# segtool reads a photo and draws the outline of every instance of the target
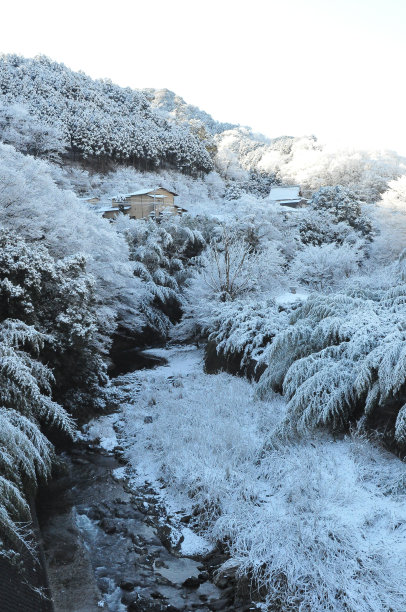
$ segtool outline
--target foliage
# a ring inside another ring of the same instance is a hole
[[[209,377],[193,370],[189,375],[173,373],[169,381],[164,370],[155,374],[139,372],[123,377],[117,390],[122,392],[124,426],[120,434],[134,481],[143,485],[143,473],[157,488],[164,478],[171,509],[178,507],[192,517],[189,526],[202,532],[213,544],[220,539],[229,548],[232,565],[248,580],[253,591],[259,586],[265,609],[298,610],[309,612],[335,611],[360,612],[402,610],[406,604],[403,586],[405,566],[404,547],[406,513],[404,488],[405,466],[401,461],[359,438],[334,441],[328,437],[319,436],[291,443],[275,440],[273,433],[284,413],[284,402],[275,396],[270,402],[255,401],[255,388],[246,381],[224,374]],[[147,415],[153,418],[146,426],[144,420]],[[134,391],[136,387],[136,407],[134,411]]]
[[[125,236],[129,246],[130,254],[130,260],[135,262],[134,269],[134,274],[143,280],[143,297],[139,305],[141,311],[145,318],[147,325],[163,338],[167,337],[171,325],[179,320],[181,315],[183,302],[181,289],[190,275],[190,268],[193,264],[193,258],[199,255],[205,245],[204,239],[200,232],[187,219],[165,218],[159,224],[152,220],[147,221],[143,220],[135,221],[121,215],[116,224],[116,229]]]
[[[199,264],[184,289],[184,317],[180,324],[172,333],[173,337],[179,339],[199,339],[219,330],[220,320],[226,321],[234,312],[236,316],[240,308],[249,308],[249,301],[258,299],[264,295],[270,296],[278,292],[283,284],[282,277],[283,258],[280,253],[275,242],[271,241],[262,244],[259,235],[254,232],[249,219],[243,222],[213,227],[211,241],[199,260]],[[257,250],[248,242],[247,238],[257,245]]]
[[[287,321],[287,314],[285,310],[281,310],[273,300],[259,302],[241,299],[233,302],[228,302],[214,309],[207,329],[208,339],[215,342],[217,350],[227,356],[231,356],[237,354],[241,355],[241,369],[247,366],[251,361],[261,363],[265,360],[267,352],[275,335],[285,328]]]
[[[303,306],[292,314],[290,325],[275,337],[268,355],[268,367],[260,379],[260,391],[263,396],[271,389],[281,388],[289,401],[286,422],[287,427],[300,432],[323,425],[335,429],[342,429],[355,420],[361,425],[367,425],[374,417],[378,410],[385,415],[390,403],[394,403],[399,413],[395,426],[397,440],[403,443],[405,436],[403,412],[399,412],[405,398],[406,362],[406,329],[405,325],[406,285],[400,285],[388,290],[364,290],[332,295],[313,294]],[[387,426],[392,426],[391,413],[387,412],[385,421]]]
[[[47,477],[50,471],[52,455],[52,448],[39,426],[56,427],[71,436],[74,429],[74,423],[63,408],[51,399],[51,389],[54,379],[50,369],[39,361],[38,357],[49,337],[16,319],[7,319],[0,322],[0,491],[0,534],[7,539],[10,546],[15,546],[19,542],[25,544],[25,538],[19,526],[21,520],[29,521],[30,515],[26,495],[35,489],[38,479]]]
[[[319,143],[314,136],[297,138],[284,136],[270,140],[261,135],[255,134],[247,128],[235,127],[215,135],[216,148],[215,164],[220,173],[228,179],[246,179],[249,172],[253,171],[274,177],[279,181],[286,184],[299,184],[307,197],[322,187],[341,185],[354,191],[363,202],[375,202],[387,188],[389,182],[404,174],[406,170],[406,160],[395,153],[386,151],[362,151],[330,148]]]
[[[0,320],[10,319],[18,319],[47,335],[47,341],[42,353],[42,358],[52,364],[56,380],[57,397],[66,402],[66,393],[73,387],[78,391],[82,390],[87,401],[94,395],[105,375],[106,368],[100,356],[101,348],[98,339],[94,292],[94,281],[86,272],[86,260],[79,256],[67,258],[55,262],[43,244],[37,243],[30,245],[16,235],[4,230],[0,232]]]
[[[53,125],[29,113],[27,107],[21,104],[8,104],[0,103],[0,136],[2,141],[6,144],[11,144],[19,151],[23,153],[46,158],[55,162],[60,160],[60,155],[65,152],[67,143],[62,129],[58,126]]]
[[[334,187],[323,187],[316,192],[309,202],[308,212],[300,221],[299,228],[301,239],[304,244],[320,245],[333,242],[340,244],[351,239],[371,239],[372,228],[370,220],[363,209],[363,205],[351,190],[338,185]]]
[[[290,265],[289,275],[292,280],[312,289],[321,291],[334,289],[342,285],[357,272],[360,260],[362,259],[361,249],[359,244],[346,244],[338,245],[334,243],[329,243],[318,246],[310,244],[297,252]]]
[[[62,64],[55,63],[43,56],[28,60],[15,55],[5,55],[0,58],[0,92],[11,110],[15,104],[23,105],[36,120],[63,134],[70,151],[85,158],[92,157],[136,164],[144,163],[156,168],[166,162],[184,172],[209,172],[212,168],[211,158],[203,143],[191,133],[186,124],[173,124],[153,109],[143,93],[115,85],[107,80],[95,81],[83,74],[73,72]],[[4,137],[8,138],[9,130]]]
[[[140,283],[133,275],[125,239],[116,232],[107,221],[97,217],[95,213],[84,206],[71,192],[60,189],[52,178],[50,164],[22,155],[9,146],[0,145],[0,225],[17,233],[29,241],[43,243],[55,260],[79,254],[86,257],[87,271],[91,273],[95,280],[95,298],[97,305],[97,326],[100,333],[100,339],[108,349],[110,335],[114,329],[116,316],[125,320],[126,324],[138,330],[142,322],[137,307],[138,297],[141,292]]]
[[[371,252],[375,265],[387,265],[396,260],[405,247],[406,241],[406,177],[403,176],[398,179],[390,182],[388,188],[377,203],[374,213],[374,222],[377,228],[377,234],[375,237]]]

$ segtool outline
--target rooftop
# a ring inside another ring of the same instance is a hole
[[[117,201],[125,199],[133,196],[142,195],[148,195],[152,194],[151,198],[154,194],[152,193],[156,191],[159,189],[163,189],[176,196],[177,194],[163,187],[157,187],[153,188],[143,189],[129,193],[123,194],[119,194],[112,198]],[[162,197],[167,197],[160,194],[155,194],[155,198]]]
[[[279,201],[281,200],[285,202],[289,200],[300,200],[300,185],[289,185],[285,186],[272,186],[270,192],[270,197],[269,195],[271,201]]]

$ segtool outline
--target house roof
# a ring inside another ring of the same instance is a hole
[[[143,189],[133,192],[125,194],[119,194],[112,198],[115,199],[113,200],[124,199],[138,195],[148,195],[155,191],[159,189],[163,189],[169,193],[175,196],[179,195],[169,190],[168,189],[161,186],[153,188]],[[156,197],[166,197],[159,194],[156,194]]]
[[[289,185],[287,186],[275,186],[271,187],[270,196],[271,201],[281,201],[296,200],[300,200],[300,185]]]

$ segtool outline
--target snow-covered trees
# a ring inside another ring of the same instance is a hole
[[[0,145],[0,225],[14,231],[31,242],[35,241],[43,244],[55,260],[78,254],[84,255],[87,262],[87,271],[91,273],[95,280],[95,298],[97,305],[97,323],[100,333],[109,336],[115,324],[115,318],[119,315],[132,329],[138,329],[142,323],[137,306],[138,297],[142,293],[139,281],[134,277],[129,259],[128,246],[124,238],[114,231],[110,224],[85,207],[71,192],[59,189],[53,180],[49,164],[18,153],[10,146]]]
[[[71,154],[84,158],[91,157],[102,160],[115,160],[120,162],[152,167],[169,164],[184,172],[195,173],[210,171],[213,166],[210,155],[202,141],[192,133],[187,124],[174,124],[152,108],[147,98],[142,92],[116,86],[109,81],[94,81],[81,73],[75,73],[43,56],[31,60],[9,54],[0,58],[0,90],[9,112],[3,135],[0,122],[0,138],[20,148],[26,146],[19,141],[30,139],[28,152],[34,151],[35,139],[31,138],[35,131],[47,136],[47,145],[43,144],[37,150],[38,154],[47,154],[50,147],[51,137],[59,142],[58,151],[65,142]],[[33,119],[29,127],[30,135],[22,124],[22,112],[30,115]],[[17,108],[19,104],[19,118],[15,115]],[[25,110],[21,111],[21,104]]]
[[[282,273],[284,260],[280,253],[277,242],[261,240],[248,218],[228,225],[218,225],[213,227],[211,241],[201,257],[184,291],[184,318],[174,333],[176,337],[197,339],[201,337],[207,337],[213,332],[213,339],[219,329],[230,317],[237,316],[241,308],[249,307],[249,301],[264,300],[276,294],[283,284]],[[221,340],[225,340],[225,334],[221,333]]]
[[[384,193],[378,202],[374,214],[375,218],[374,220],[377,227],[377,235],[372,246],[372,255],[380,263],[388,264],[396,259],[405,247],[406,243],[406,177],[403,176],[398,179],[390,182],[388,190]]]
[[[301,239],[304,244],[320,245],[324,243],[336,242],[338,244],[359,239],[370,239],[372,231],[371,221],[364,209],[363,204],[351,190],[339,185],[334,187],[322,187],[312,196],[306,213],[300,221],[299,228]]]
[[[216,148],[215,163],[218,170],[229,179],[241,179],[247,176],[249,172],[253,171],[265,174],[287,184],[300,184],[307,197],[322,187],[342,185],[356,192],[358,198],[366,202],[375,202],[386,189],[389,182],[405,173],[406,169],[406,160],[395,153],[386,151],[375,151],[339,150],[320,144],[314,136],[306,137],[281,137],[270,140],[243,127],[235,127],[219,132],[215,137]]]
[[[46,478],[50,471],[52,455],[52,447],[42,432],[45,427],[56,427],[71,436],[74,427],[72,421],[63,408],[51,399],[51,387],[54,381],[51,370],[39,361],[39,356],[49,338],[17,319],[0,320],[0,505],[0,549],[7,550],[19,544],[30,546],[21,527],[21,521],[30,521],[30,511],[26,496],[35,490],[39,478]]]
[[[310,297],[304,305],[292,314],[289,326],[275,337],[268,355],[268,367],[260,380],[260,389],[263,394],[270,389],[282,389],[289,401],[286,422],[288,428],[301,431],[319,426],[327,426],[337,429],[344,429],[351,421],[366,425],[378,421],[378,414],[382,424],[392,436],[396,426],[396,439],[403,444],[406,439],[404,411],[399,411],[406,399],[406,332],[405,321],[406,287],[402,283],[387,291],[360,291],[326,296],[316,294]]]
[[[57,161],[61,155],[65,152],[67,144],[66,138],[64,133],[60,126],[54,125],[30,114],[26,106],[22,104],[8,104],[0,103],[0,139],[6,144],[11,144],[20,152],[37,156],[44,157],[53,161]]]
[[[331,243],[318,246],[310,244],[301,250],[299,250],[291,263],[289,273],[290,278],[295,282],[308,287],[314,290],[324,290],[333,289],[343,284],[358,271],[359,262],[362,258],[359,244],[346,244],[338,245]]]
[[[56,394],[59,399],[67,402],[66,394],[75,387],[75,409],[79,408],[78,394],[84,391],[88,403],[105,375],[106,368],[101,358],[102,347],[99,342],[94,291],[94,280],[86,272],[86,263],[83,257],[75,256],[55,262],[43,244],[37,243],[30,245],[16,235],[2,230],[0,234],[0,320],[19,320],[34,327],[38,332],[45,334],[41,353],[43,361],[52,364],[57,390]]]
[[[121,215],[116,223],[116,229],[125,236],[129,246],[129,259],[134,262],[134,274],[142,280],[143,297],[139,302],[140,310],[144,316],[147,325],[163,338],[167,337],[171,324],[179,320],[182,312],[182,301],[181,289],[190,274],[189,268],[193,263],[193,258],[199,255],[206,244],[202,235],[187,218],[170,218],[164,219],[158,224],[154,221],[133,221]]]

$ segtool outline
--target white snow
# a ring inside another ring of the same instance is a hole
[[[213,549],[213,544],[207,539],[197,534],[187,527],[186,527],[181,530],[183,538],[180,551],[183,555],[187,556],[191,556],[201,554],[205,554]]]
[[[118,444],[117,435],[114,426],[118,418],[118,414],[113,414],[100,417],[89,422],[83,430],[86,437],[90,440],[98,440],[100,446],[105,450],[111,452]]]
[[[193,346],[183,346],[177,345],[167,348],[148,349],[142,352],[168,359],[168,364],[166,364],[154,369],[154,375],[162,375],[167,377],[179,375],[186,375],[194,372],[198,372],[202,370],[203,356],[203,351]]]
[[[269,591],[267,605],[271,604],[273,594],[287,603],[302,593],[304,598],[304,608],[317,612],[328,609],[337,610],[337,597],[343,598],[347,609],[359,612],[393,609],[400,612],[406,608],[406,595],[402,587],[406,570],[406,494],[400,485],[406,478],[406,466],[395,457],[358,438],[335,441],[328,436],[318,435],[293,443],[275,436],[275,430],[285,413],[284,402],[276,396],[272,402],[260,402],[254,398],[255,386],[242,379],[223,374],[208,376],[198,371],[201,353],[188,347],[173,347],[156,352],[170,358],[170,364],[151,371],[142,371],[126,376],[134,391],[132,401],[123,404],[123,417],[126,423],[119,440],[126,449],[134,483],[150,482],[158,490],[169,514],[181,517],[197,507],[201,509],[203,522],[182,528],[181,554],[192,555],[201,552],[218,539],[230,542],[231,556],[238,561],[240,572],[255,576],[266,587],[275,575],[286,575],[287,583]],[[152,417],[152,423],[144,423],[145,414]],[[187,372],[182,374],[182,356]],[[307,581],[312,576],[311,589]]]
[[[112,471],[112,475],[114,479],[118,481],[120,480],[124,480],[126,477],[126,467],[124,466],[117,468]]]
[[[299,292],[286,292],[275,297],[275,303],[279,306],[289,306],[296,303],[304,301],[308,298],[309,293]]]
[[[272,201],[279,201],[296,200],[300,199],[300,185],[291,185],[289,186],[275,186],[271,187],[269,198]]]

